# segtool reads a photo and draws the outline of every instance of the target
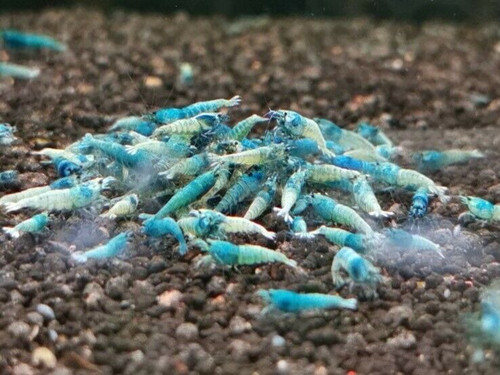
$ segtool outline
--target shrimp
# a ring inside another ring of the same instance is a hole
[[[153,132],[152,137],[157,138],[174,135],[179,135],[191,137],[212,129],[227,119],[226,117],[220,113],[202,113],[194,117],[178,120],[168,124],[159,127]]]
[[[354,178],[360,175],[360,173],[356,171],[348,169],[341,168],[333,165],[325,164],[311,164],[307,166],[308,172],[307,180],[310,182],[319,183],[328,183],[343,180],[349,180]]]
[[[0,62],[0,77],[11,77],[21,79],[33,79],[39,76],[40,72],[40,68],[32,68],[25,66],[4,62]]]
[[[262,215],[265,211],[271,204],[274,198],[276,191],[276,175],[267,180],[263,188],[257,195],[248,208],[244,216],[245,219],[249,220],[253,220],[257,218]]]
[[[184,237],[183,232],[181,228],[177,222],[171,218],[167,217],[162,219],[156,219],[152,218],[145,221],[141,230],[145,235],[152,237],[161,237],[168,234],[172,235],[179,243],[179,254],[184,256],[187,252],[187,244]]]
[[[252,171],[252,172],[242,175],[234,185],[230,187],[215,208],[215,210],[223,213],[235,210],[236,206],[250,196],[257,190],[258,190],[264,178],[264,174],[259,171]]]
[[[72,210],[85,207],[89,205],[100,197],[100,193],[107,185],[110,180],[109,176],[107,181],[102,180],[98,183],[90,183],[84,184],[67,189],[54,190],[50,190],[31,197],[22,199],[16,202],[8,202],[4,204],[6,208],[6,212],[18,211],[25,208],[46,211],[59,211]]]
[[[428,208],[429,200],[428,195],[428,191],[426,187],[420,187],[415,193],[412,198],[412,203],[409,212],[409,216],[413,218],[421,218],[425,216],[427,212]]]
[[[379,270],[375,266],[352,249],[348,247],[342,247],[336,254],[333,260],[331,268],[332,281],[336,288],[340,288],[346,284],[346,280],[341,273],[343,269],[346,272],[348,276],[354,283],[366,285],[372,291],[368,292],[373,296],[376,296],[376,285],[383,280]]]
[[[405,250],[417,250],[432,251],[436,253],[441,257],[444,258],[444,255],[439,245],[421,236],[412,234],[405,231],[401,229],[389,229],[384,232],[385,236],[385,244],[388,246],[398,248]]]
[[[118,198],[117,202],[106,212],[101,214],[100,217],[103,217],[111,219],[115,219],[115,218],[129,215],[135,212],[139,202],[138,196],[135,194],[131,194]]]
[[[241,102],[241,98],[239,96],[235,96],[229,99],[218,99],[202,102],[198,102],[182,108],[165,108],[144,116],[145,118],[160,124],[168,124],[178,120],[185,119],[198,115],[202,113],[219,111],[221,108],[238,106]]]
[[[450,150],[441,151],[431,150],[418,152],[413,155],[413,160],[417,165],[417,169],[421,171],[428,172],[436,171],[450,165],[464,163],[472,159],[482,158],[486,157],[483,153],[477,150],[466,150],[452,149]]]
[[[259,123],[268,121],[268,119],[255,114],[254,114],[249,117],[237,123],[231,130],[229,136],[230,138],[241,142],[250,132],[255,125]]]
[[[373,229],[353,209],[347,206],[337,203],[334,199],[318,194],[312,195],[311,203],[316,214],[324,220],[328,222],[333,222],[350,227],[364,234],[373,235],[374,233]]]
[[[379,245],[380,236],[371,236],[357,233],[353,233],[339,228],[331,228],[323,225],[314,231],[308,233],[313,236],[322,235],[331,243],[343,247],[349,247],[360,253],[365,253]]]
[[[205,242],[200,240],[197,242],[200,246],[202,250],[207,252],[210,254],[200,260],[199,265],[206,264],[214,261],[219,264],[229,266],[256,265],[270,263],[283,263],[293,268],[297,268],[297,264],[296,261],[289,259],[283,254],[267,248],[255,245],[235,245],[227,241],[213,240],[209,239]]]
[[[281,208],[274,208],[278,212],[278,216],[282,216],[286,221],[291,221],[291,217],[289,213],[292,208],[295,204],[300,195],[302,189],[308,176],[309,170],[307,169],[302,169],[292,174],[286,183],[282,193],[281,202]]]
[[[77,252],[72,254],[72,258],[78,263],[83,263],[90,259],[104,259],[113,257],[117,256],[125,250],[127,245],[128,239],[132,233],[129,232],[124,232],[119,234],[111,239],[105,244],[84,252]]]
[[[66,45],[48,36],[43,35],[39,34],[30,33],[26,33],[11,29],[7,30],[0,31],[0,36],[3,40],[6,47],[13,49],[20,49],[24,48],[29,49],[48,49],[60,52],[64,51],[68,48]]]
[[[18,224],[12,228],[8,227],[3,227],[3,230],[8,234],[14,239],[19,237],[21,233],[36,233],[40,232],[45,228],[49,221],[48,214],[46,213],[42,213],[34,216]]]
[[[326,309],[342,309],[357,310],[357,300],[353,298],[345,299],[339,296],[319,293],[297,293],[292,291],[281,289],[270,289],[268,290],[261,290],[257,292],[257,295],[263,299],[266,303],[270,304],[270,307],[284,312],[291,312],[296,313],[307,310]]]
[[[215,170],[211,170],[199,176],[182,188],[177,191],[169,200],[154,216],[157,219],[163,218],[172,214],[182,208],[186,207],[195,201],[204,194],[215,184],[216,178]]]
[[[360,175],[354,180],[352,193],[353,192],[354,199],[359,208],[370,215],[376,217],[389,217],[393,215],[393,212],[383,211],[370,185],[367,180],[366,175]]]
[[[276,119],[279,126],[284,128],[286,132],[295,137],[309,138],[316,141],[323,154],[327,156],[334,156],[334,154],[327,148],[325,139],[318,125],[314,120],[304,117],[296,112],[288,110],[280,110],[276,111],[271,111],[265,116],[271,119]]]

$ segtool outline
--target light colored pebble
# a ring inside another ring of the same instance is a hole
[[[168,308],[177,308],[181,302],[182,298],[182,294],[180,291],[176,290],[169,290],[171,291],[166,291],[157,297],[157,300],[158,304],[164,306]]]
[[[45,347],[38,347],[33,351],[32,356],[32,361],[35,366],[43,366],[49,369],[53,369],[56,367],[57,361],[56,357],[55,356],[50,349],[49,349]]]
[[[36,311],[42,315],[45,319],[46,321],[50,321],[55,319],[55,314],[52,308],[49,306],[45,304],[38,304],[36,307]]]
[[[176,332],[176,337],[182,339],[189,341],[191,341],[197,338],[198,338],[198,329],[196,325],[192,323],[182,323],[177,327]]]

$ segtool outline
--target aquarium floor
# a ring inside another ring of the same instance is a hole
[[[277,243],[257,242],[278,249],[297,261],[306,272],[305,276],[280,265],[234,270],[195,270],[193,260],[197,251],[180,258],[169,238],[153,244],[138,235],[124,258],[75,266],[68,257],[73,245],[79,250],[95,245],[116,231],[140,228],[138,220],[114,223],[94,218],[90,211],[59,215],[48,232],[37,237],[26,235],[13,243],[0,234],[0,373],[38,373],[31,356],[37,346],[47,346],[57,357],[56,374],[87,373],[164,374],[168,373],[267,374],[498,374],[495,356],[487,351],[485,361],[474,365],[461,321],[464,314],[478,310],[480,289],[500,275],[500,233],[497,226],[472,225],[456,238],[450,234],[463,207],[454,201],[445,207],[434,201],[429,219],[418,225],[421,232],[445,247],[445,260],[428,253],[388,253],[382,249],[378,262],[388,280],[379,290],[379,299],[361,302],[358,312],[332,311],[296,316],[273,314],[261,317],[262,302],[253,294],[260,288],[283,287],[300,291],[333,292],[329,270],[335,248],[322,239],[306,242],[291,239],[284,224],[270,213],[259,221],[279,233]],[[489,158],[445,169],[430,176],[454,193],[472,194],[500,202],[500,41],[498,25],[470,26],[432,23],[416,26],[362,20],[260,19],[244,24],[213,18],[191,18],[183,14],[167,17],[116,12],[107,16],[90,10],[75,9],[0,15],[0,26],[47,33],[69,43],[69,53],[0,53],[0,59],[42,68],[41,76],[31,82],[0,80],[0,120],[17,126],[18,144],[0,150],[0,169],[19,169],[22,189],[43,184],[54,178],[53,169],[44,166],[28,151],[45,147],[63,147],[89,132],[102,132],[118,116],[141,113],[162,106],[181,106],[196,101],[241,94],[244,104],[230,113],[234,120],[276,108],[292,108],[310,116],[323,116],[349,128],[362,119],[381,125],[389,136],[410,151],[431,148],[478,148],[487,153]],[[180,62],[190,62],[195,69],[194,86],[184,88],[177,83],[177,67]],[[382,194],[383,206],[401,212],[404,219],[410,196]],[[32,313],[39,302],[52,306],[56,319],[40,324],[40,317]],[[1,214],[0,226],[11,225],[27,216]],[[241,242],[254,242],[251,238],[237,238]],[[348,289],[339,292],[348,297]]]

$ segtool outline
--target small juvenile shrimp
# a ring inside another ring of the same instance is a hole
[[[375,266],[352,249],[348,247],[342,247],[336,254],[333,260],[331,268],[332,281],[336,288],[340,288],[346,284],[346,280],[342,275],[342,269],[346,272],[348,276],[354,283],[367,285],[371,290],[370,292],[373,296],[377,295],[375,291],[377,284],[383,280],[379,270]]]
[[[68,48],[66,45],[48,36],[39,34],[21,32],[17,30],[10,29],[6,30],[0,31],[0,36],[3,40],[6,47],[13,49],[20,49],[24,48],[29,49],[49,49],[60,52],[64,51]]]
[[[83,263],[90,259],[104,259],[113,257],[117,256],[124,251],[127,245],[127,241],[131,234],[130,232],[124,232],[119,234],[111,239],[105,244],[84,252],[79,252],[72,254],[72,258],[78,263]]]
[[[295,216],[290,224],[290,228],[293,234],[297,237],[303,239],[307,239],[312,238],[315,236],[311,234],[310,234],[307,229],[307,224],[303,218],[303,217],[299,216]]]
[[[181,135],[190,137],[212,129],[216,126],[225,121],[226,121],[226,116],[220,113],[202,113],[192,118],[181,119],[159,127],[153,132],[152,137],[157,138],[174,135]]]
[[[354,199],[359,208],[363,211],[374,217],[389,217],[393,215],[393,212],[383,211],[365,175],[360,175],[354,180],[353,185],[353,193]]]
[[[421,236],[409,233],[401,229],[388,229],[384,231],[386,245],[390,246],[404,250],[424,250],[433,251],[437,253],[440,257],[444,258],[444,255],[439,245]]]
[[[268,119],[258,115],[254,114],[249,117],[237,123],[231,130],[229,136],[230,138],[241,142],[250,132],[255,125],[259,123],[268,121]]]
[[[0,77],[11,77],[21,79],[33,79],[39,76],[40,72],[40,68],[32,68],[25,66],[4,62],[0,62]]]
[[[325,226],[322,226],[308,234],[315,236],[319,234],[324,236],[330,243],[343,247],[349,247],[360,253],[364,253],[374,249],[379,243],[379,236],[370,236],[358,233],[354,233],[338,228],[333,228]]]
[[[114,219],[118,217],[126,216],[134,213],[138,205],[139,201],[137,194],[131,194],[122,197],[106,212],[101,214],[100,217],[106,217],[104,218]]]
[[[291,217],[289,213],[292,208],[295,204],[301,193],[304,184],[308,176],[309,170],[307,169],[301,169],[296,172],[290,176],[286,183],[282,193],[281,202],[281,208],[275,208],[278,214],[278,216],[282,216],[287,222],[291,221]]]
[[[14,127],[9,124],[4,123],[0,123],[0,146],[6,146],[12,144],[16,139],[16,137],[12,134],[17,130],[15,126]],[[1,77],[1,72],[0,75]]]
[[[258,290],[257,295],[270,305],[265,311],[268,311],[269,307],[275,309],[285,312],[291,312],[296,313],[307,310],[326,309],[342,309],[357,310],[357,301],[355,298],[345,299],[339,296],[319,293],[297,293],[292,291],[281,289],[270,289],[268,290]]]
[[[270,263],[283,263],[293,268],[297,268],[297,264],[296,261],[289,259],[283,254],[267,248],[255,245],[235,245],[226,241],[208,239],[204,244],[201,240],[197,242],[200,246],[202,250],[208,252],[208,256],[202,258],[198,265],[206,264],[214,261],[219,264],[229,266],[256,265]]]
[[[257,195],[248,208],[244,216],[245,219],[249,220],[253,220],[262,215],[265,211],[271,204],[274,198],[276,191],[276,175],[267,180],[263,188]]]
[[[413,160],[417,165],[418,170],[426,172],[433,172],[453,164],[465,163],[471,159],[482,158],[486,157],[483,153],[477,150],[469,150],[452,149],[448,150],[442,151],[431,150],[418,152],[413,155]]]
[[[3,230],[13,238],[17,238],[23,233],[36,233],[40,232],[45,228],[49,221],[48,214],[46,213],[42,213],[34,216],[20,223],[13,227],[3,227]]]
[[[356,132],[376,146],[381,145],[385,145],[391,147],[393,146],[393,143],[381,129],[366,122],[358,124]]]
[[[412,203],[409,212],[409,216],[413,218],[421,218],[425,216],[427,212],[428,208],[429,200],[428,195],[428,191],[426,187],[421,187],[415,192],[412,198]]]

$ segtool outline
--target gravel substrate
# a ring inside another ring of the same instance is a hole
[[[75,265],[68,254],[96,245],[118,231],[139,229],[140,222],[96,219],[89,211],[57,215],[48,232],[39,236],[25,235],[13,242],[0,233],[0,373],[29,374],[46,373],[205,374],[369,374],[498,374],[498,355],[488,351],[484,362],[475,365],[460,321],[462,314],[479,310],[479,290],[500,275],[500,236],[497,226],[472,224],[457,237],[451,235],[463,206],[454,201],[446,206],[433,201],[430,217],[419,225],[420,232],[445,247],[445,260],[428,253],[395,253],[382,250],[376,258],[389,282],[379,288],[379,300],[361,302],[358,311],[329,311],[310,314],[261,316],[262,303],[253,293],[261,288],[281,287],[306,292],[332,292],[330,265],[337,248],[322,239],[306,242],[290,238],[284,225],[272,212],[259,221],[269,229],[279,231],[277,243],[258,241],[260,245],[278,248],[307,271],[304,276],[280,265],[234,270],[193,269],[195,250],[180,258],[171,239],[153,243],[138,235],[123,258]],[[381,126],[390,137],[408,150],[459,148],[479,148],[489,156],[464,165],[449,167],[430,176],[455,194],[473,194],[500,203],[499,159],[500,131],[500,40],[498,24],[477,27],[430,23],[420,27],[364,20],[260,19],[238,24],[216,18],[191,18],[184,14],[168,17],[117,12],[108,16],[89,10],[48,10],[41,14],[0,14],[0,26],[47,33],[67,43],[71,50],[65,53],[0,52],[0,59],[42,68],[41,77],[32,81],[0,80],[0,120],[17,126],[19,143],[0,150],[1,170],[18,169],[22,182],[7,192],[44,184],[54,179],[53,168],[40,166],[40,159],[29,154],[29,150],[65,146],[89,132],[103,132],[116,117],[141,113],[163,106],[182,106],[198,100],[241,95],[244,103],[230,114],[235,121],[270,108],[291,108],[309,116],[326,117],[349,129],[363,119]],[[400,212],[398,223],[408,229],[412,223],[404,221],[410,194],[381,194],[384,208]],[[185,88],[177,83],[178,64],[189,61],[195,69],[195,85]],[[10,226],[28,216],[0,214],[0,226]],[[255,241],[250,238],[236,238],[240,243]],[[339,294],[350,296],[348,287]]]

